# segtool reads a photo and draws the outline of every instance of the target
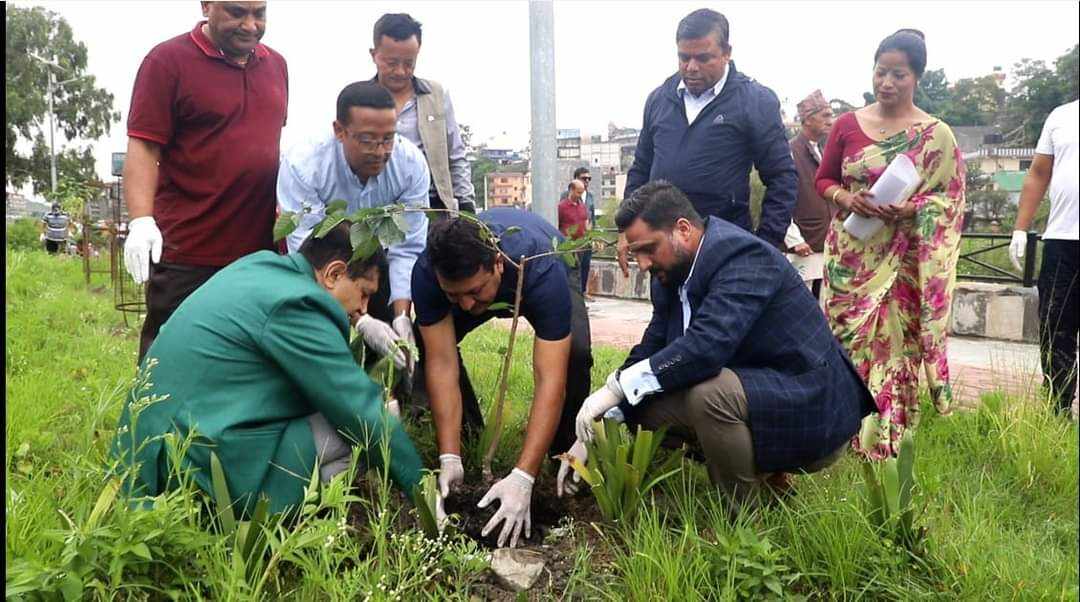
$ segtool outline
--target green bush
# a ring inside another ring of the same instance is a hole
[[[7,246],[11,249],[16,250],[35,250],[43,248],[40,240],[40,231],[38,227],[38,220],[34,218],[26,217],[17,219],[6,225]]]

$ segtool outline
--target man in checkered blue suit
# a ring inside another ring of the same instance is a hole
[[[683,193],[668,182],[656,181],[642,187],[621,204],[615,219],[641,269],[650,270],[653,316],[639,344],[633,348],[621,368],[585,401],[577,418],[577,441],[570,454],[583,458],[596,419],[606,415],[651,429],[669,425],[669,443],[687,443],[705,461],[711,480],[737,503],[755,503],[768,488],[787,488],[786,472],[816,472],[836,461],[859,428],[862,418],[874,410],[872,397],[833,335],[817,303],[788,261],[773,247],[735,225],[714,216],[703,220]],[[560,469],[559,490],[574,488],[565,465]]]

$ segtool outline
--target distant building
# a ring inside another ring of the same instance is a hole
[[[558,129],[556,136],[556,145],[557,159],[568,159],[572,160],[581,158],[581,133],[579,129]]]
[[[1011,203],[1018,203],[1023,180],[1032,162],[1035,152],[1034,148],[1006,146],[1007,136],[1002,134],[998,126],[957,126],[952,128],[963,155],[964,160],[991,179],[992,189],[1007,192]]]
[[[7,191],[6,196],[6,220],[11,221],[28,215],[28,208],[29,200],[23,195],[16,192]]]
[[[531,202],[531,181],[527,165],[522,165],[516,170],[495,171],[488,174],[486,184],[487,190],[488,208],[507,206],[513,206],[523,208]]]

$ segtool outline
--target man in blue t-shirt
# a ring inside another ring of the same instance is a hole
[[[439,488],[444,496],[465,479],[460,456],[462,423],[474,428],[482,425],[482,415],[457,347],[467,333],[494,317],[510,317],[515,295],[520,259],[552,251],[552,242],[563,238],[553,226],[532,213],[510,208],[497,208],[478,214],[491,233],[470,217],[456,216],[431,225],[426,248],[414,265],[411,286],[426,386],[435,424],[440,458]],[[480,502],[481,508],[498,499],[501,507],[482,531],[484,536],[502,521],[498,543],[515,545],[520,533],[529,536],[531,486],[546,454],[564,453],[574,441],[575,416],[590,388],[591,346],[588,320],[576,270],[571,270],[559,256],[551,255],[526,262],[520,313],[534,329],[533,368],[534,379],[533,403],[522,449],[513,471],[490,489]]]

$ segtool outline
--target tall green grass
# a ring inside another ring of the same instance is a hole
[[[730,519],[728,507],[715,494],[701,466],[694,464],[656,489],[632,523],[619,527],[573,521],[561,585],[539,585],[534,598],[649,600],[800,599],[1076,600],[1078,581],[1078,435],[1075,423],[1066,423],[1033,401],[989,394],[977,410],[943,418],[927,411],[916,435],[919,523],[927,528],[926,553],[914,558],[875,531],[863,514],[859,460],[848,456],[823,473],[796,478],[797,494],[782,504]],[[255,591],[244,571],[237,570],[228,539],[216,533],[197,492],[185,489],[161,497],[152,510],[135,512],[109,505],[94,513],[108,486],[104,466],[122,400],[135,375],[136,330],[125,328],[109,291],[94,292],[103,279],[86,289],[78,261],[39,252],[6,252],[7,353],[6,540],[8,589],[29,579],[53,579],[52,588],[73,587],[63,576],[79,553],[94,557],[82,580],[86,599],[138,598],[243,599]],[[322,509],[300,528],[286,526],[276,533],[279,556],[262,589],[264,597],[299,599],[467,599],[489,595],[483,550],[462,539],[433,542],[400,521],[408,506],[379,477],[359,490],[340,478],[321,496]],[[510,376],[510,418],[495,470],[508,470],[516,457],[531,396],[531,346],[526,336],[515,355]],[[506,331],[486,326],[465,339],[464,356],[485,408],[492,397]],[[623,352],[598,347],[592,380],[597,384],[621,362]],[[409,426],[432,465],[434,446],[429,422]],[[362,527],[340,527],[353,497],[352,512],[367,517]],[[553,488],[552,476],[543,474],[536,487]]]

